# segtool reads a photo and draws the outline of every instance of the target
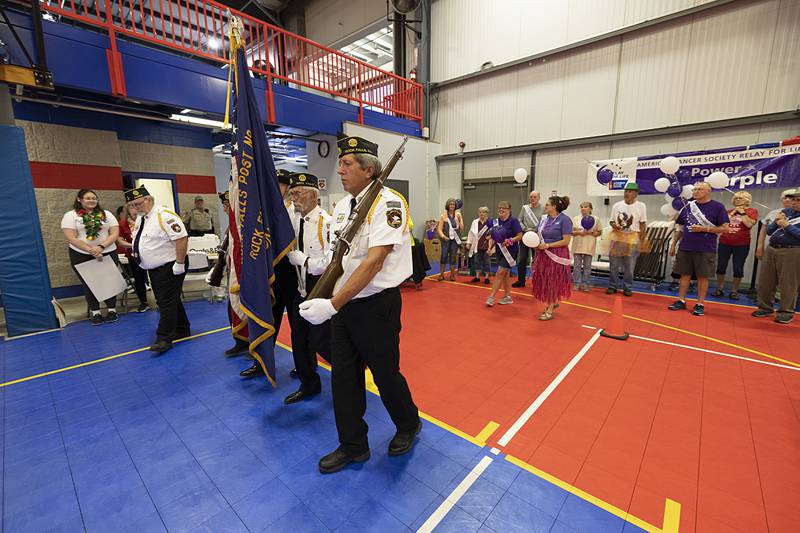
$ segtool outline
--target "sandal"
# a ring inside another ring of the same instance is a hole
[[[739,300],[739,296],[738,293],[734,291],[735,292],[730,292],[728,296],[729,296],[730,299],[735,300]]]
[[[544,321],[549,320],[553,318],[553,314],[546,311],[545,310],[538,318],[538,319]]]
[[[716,289],[711,295],[717,297],[724,296],[724,291],[720,289]]]

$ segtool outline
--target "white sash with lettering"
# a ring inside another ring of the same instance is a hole
[[[511,255],[503,243],[497,243],[505,259],[508,263],[510,268],[516,266],[516,262],[515,260]]]
[[[469,252],[469,257],[472,257],[477,250],[478,244],[481,238],[486,232],[489,228],[488,222],[492,219],[487,219],[487,220],[483,228],[478,232],[477,237],[471,244]]]
[[[692,201],[687,204],[692,214],[701,226],[708,227],[717,227],[708,220],[700,209],[696,204],[696,201]]]
[[[453,240],[459,245],[461,244],[461,240],[457,230],[457,226],[454,227],[454,224],[450,222],[449,216],[447,217],[449,226],[449,233],[448,237]],[[457,219],[455,215],[453,218],[457,225]]]
[[[568,247],[567,250],[569,255],[567,258],[563,258],[557,255],[548,249],[544,249],[545,254],[553,261],[558,264],[565,266],[570,266],[572,263],[572,259],[571,252]],[[549,217],[547,216],[543,216],[539,224],[537,234],[538,232],[541,242],[544,243],[545,242],[542,233],[545,225]]]

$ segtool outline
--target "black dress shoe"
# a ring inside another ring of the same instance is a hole
[[[263,371],[257,361],[252,366],[240,372],[240,376],[247,378],[263,375]]]
[[[149,347],[149,350],[155,352],[159,353],[163,353],[167,351],[172,348],[172,342],[164,340],[159,340],[154,344]]]
[[[422,423],[420,420],[415,431],[411,433],[402,433],[398,432],[390,442],[388,450],[388,454],[391,456],[396,456],[404,454],[410,451],[416,441],[415,440],[416,435],[422,430]]]
[[[367,461],[370,457],[370,453],[369,449],[363,452],[350,453],[345,450],[341,446],[333,452],[323,457],[318,463],[320,473],[327,474],[337,472],[341,470],[349,464],[354,462],[358,463]]]
[[[304,391],[300,389],[286,397],[283,403],[287,405],[299,402],[317,395],[321,392],[321,387],[312,391]]]
[[[290,378],[295,379],[299,379],[299,375],[295,367],[289,373]]]
[[[249,343],[240,339],[236,339],[236,342],[234,346],[224,352],[225,356],[229,357],[233,356],[240,355],[249,351]]]

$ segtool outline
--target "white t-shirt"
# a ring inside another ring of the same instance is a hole
[[[349,253],[345,255],[343,263],[344,273],[335,285],[334,295],[341,288],[367,256],[369,248],[386,245],[393,245],[393,249],[387,256],[381,269],[370,282],[354,299],[367,297],[388,288],[396,287],[412,275],[411,233],[408,226],[407,204],[402,196],[389,189],[384,187],[354,239]],[[331,225],[331,236],[347,224],[350,211],[350,200],[352,196],[348,194],[337,203],[332,216]],[[358,201],[366,193],[366,189],[356,197]]]
[[[76,230],[78,239],[90,245],[94,246],[104,241],[108,238],[110,228],[120,226],[114,215],[109,210],[104,210],[105,215],[105,219],[96,238],[92,240],[88,240],[85,227],[83,221],[83,217],[74,210],[70,210],[63,215],[61,225],[61,229],[71,229]],[[106,253],[116,249],[116,243],[111,243],[102,251]],[[70,244],[69,247],[78,252],[89,255],[86,251]]]
[[[640,227],[640,223],[647,223],[646,205],[642,202],[636,201],[632,204],[627,204],[624,200],[615,203],[611,210],[610,221],[615,222],[621,227],[623,232],[639,232]]]

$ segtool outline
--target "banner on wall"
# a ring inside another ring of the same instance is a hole
[[[641,194],[662,194],[655,189],[654,182],[664,175],[659,168],[659,162],[669,155],[673,155],[679,159],[681,165],[676,176],[683,185],[704,180],[710,174],[717,171],[723,171],[731,178],[729,188],[733,190],[745,190],[767,188],[787,189],[800,186],[800,144],[782,146],[778,143],[773,144],[641,157],[590,161],[587,170],[587,194],[595,196],[621,196],[623,187],[630,181],[639,184]],[[597,179],[598,170],[609,168],[614,172],[614,178],[606,185],[600,184]]]

